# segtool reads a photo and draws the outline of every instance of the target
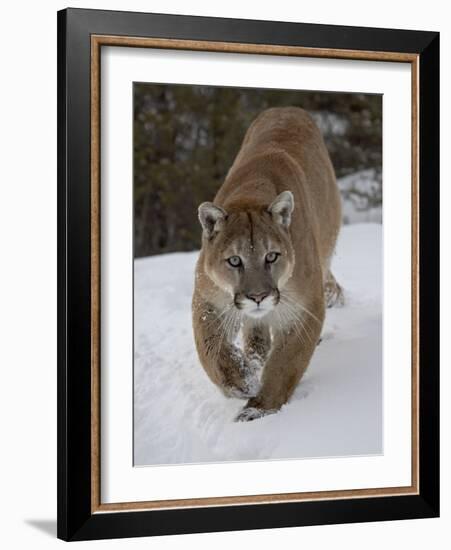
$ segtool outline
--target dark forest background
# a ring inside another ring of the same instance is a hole
[[[309,111],[314,117],[322,132],[338,178],[364,171],[371,174],[371,185],[360,186],[352,182],[341,186],[343,198],[353,200],[362,209],[378,206],[382,201],[382,96],[369,94],[284,90],[134,83],[134,249],[136,257],[179,251],[199,249],[201,232],[197,217],[197,207],[201,202],[213,199],[238,151],[247,128],[255,117],[264,109],[277,106],[299,106]]]

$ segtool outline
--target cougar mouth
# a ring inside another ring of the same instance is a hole
[[[262,295],[264,293],[256,294],[236,294],[234,300],[235,306],[246,315],[253,318],[262,318],[276,307],[279,302],[280,296],[278,289],[274,289],[269,293]]]

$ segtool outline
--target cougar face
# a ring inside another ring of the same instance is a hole
[[[292,196],[290,192],[284,192],[270,205],[256,209],[233,209],[229,212],[210,203],[204,203],[200,208],[200,217],[204,230],[204,246],[206,273],[218,287],[225,290],[233,301],[233,305],[245,315],[257,319],[263,317],[279,304],[280,292],[292,274],[294,265],[294,255],[288,230],[290,216],[292,209]]]

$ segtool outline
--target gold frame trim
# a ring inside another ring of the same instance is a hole
[[[254,44],[102,35],[91,35],[91,42],[91,513],[102,513],[124,511],[235,505],[240,505],[337,499],[413,495],[419,494],[419,296],[419,61],[419,55],[394,52],[381,52]],[[100,480],[100,54],[101,46],[137,47],[184,50],[290,56],[324,58],[402,62],[411,64],[412,84],[412,137],[411,141],[412,159],[412,228],[412,268],[412,386],[411,390],[412,412],[412,478],[410,486],[348,490],[233,496],[137,502],[101,503]]]

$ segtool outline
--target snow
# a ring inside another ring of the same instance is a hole
[[[378,205],[371,206],[371,199],[378,196],[381,189],[381,175],[377,173],[375,169],[366,169],[338,179],[337,183],[342,195],[342,215],[344,224],[363,223],[382,223],[382,200]]]
[[[241,400],[224,397],[210,381],[199,363],[194,345],[191,321],[191,301],[197,252],[168,254],[135,260],[135,301],[134,422],[134,464],[141,465],[208,462],[380,454],[382,450],[382,226],[378,224],[357,224],[342,227],[333,264],[333,272],[346,291],[346,306],[328,310],[321,343],[317,348],[308,370],[291,399],[278,413],[250,422],[237,423],[232,421],[245,403]]]

